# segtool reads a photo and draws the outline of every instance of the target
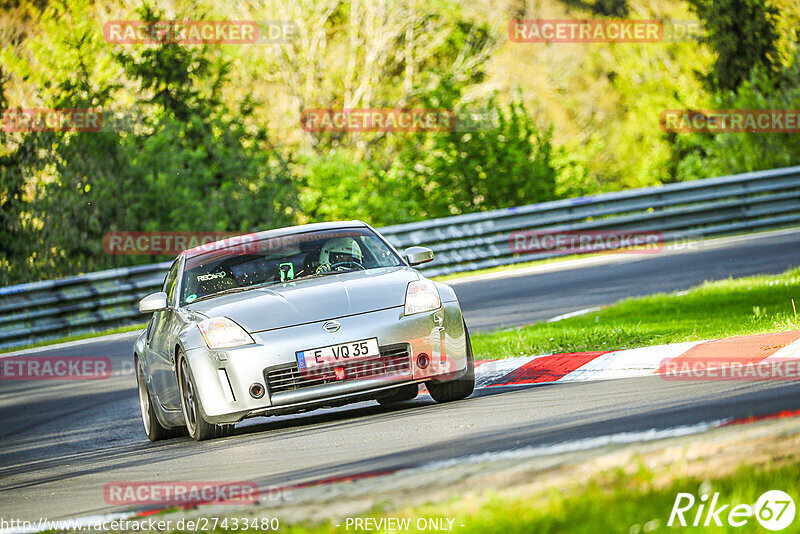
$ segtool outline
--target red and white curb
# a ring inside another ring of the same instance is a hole
[[[728,359],[752,363],[768,363],[791,360],[800,360],[800,330],[778,333],[736,337],[716,340],[679,343],[613,351],[594,351],[512,358],[503,360],[476,360],[476,388],[511,386],[542,383],[590,381],[638,377],[662,374],[665,362],[680,364],[717,359]]]

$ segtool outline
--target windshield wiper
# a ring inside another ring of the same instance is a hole
[[[365,269],[348,268],[350,269],[337,269],[323,272],[319,273],[312,273],[305,275],[300,276],[295,278],[291,280],[286,280],[286,282],[308,279],[336,274],[345,274],[345,273],[361,271],[362,270],[367,270]]]
[[[264,282],[257,284],[226,289],[224,290],[199,297],[192,302],[192,303],[223,295],[236,293],[256,288],[275,284],[280,282],[269,281],[271,282]]]

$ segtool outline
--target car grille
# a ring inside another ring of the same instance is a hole
[[[300,372],[297,365],[273,370],[265,372],[266,383],[271,394],[337,382],[341,382],[392,375],[411,374],[409,349],[407,343],[380,347],[380,358],[375,358],[355,361],[333,367],[328,367],[310,372]],[[336,378],[335,371],[337,367],[342,368],[345,375],[341,381]]]

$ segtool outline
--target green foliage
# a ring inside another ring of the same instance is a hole
[[[757,132],[753,133],[682,134],[674,137],[676,177],[680,180],[694,179],[783,167],[800,164],[800,155],[796,133],[777,133]],[[800,110],[800,48],[796,48],[793,62],[776,75],[759,68],[754,69],[749,78],[736,91],[716,95],[711,107],[715,109],[764,110]]]
[[[456,109],[456,115],[465,122],[464,132],[458,124],[453,131],[431,133],[417,138],[409,135],[396,163],[388,174],[402,178],[419,200],[419,215],[424,218],[443,217],[470,212],[490,210],[546,201],[554,199],[558,171],[555,164],[557,150],[552,146],[550,130],[543,131],[537,127],[522,103],[513,102],[507,106],[500,105],[492,98],[484,108],[473,105],[453,106],[460,91],[453,85],[445,82],[438,91],[431,92],[426,101],[427,107],[435,108]]]
[[[554,150],[551,141],[551,132],[538,129],[521,103],[512,103],[505,109],[493,102],[488,107],[497,117],[498,124],[495,128],[479,129],[473,132],[451,132],[434,135],[430,147],[414,166],[426,191],[430,192],[426,209],[429,215],[435,217],[495,209],[547,201],[555,198],[556,169],[553,164]],[[406,154],[410,160],[413,154]]]
[[[452,0],[370,0],[357,3],[345,2],[332,4],[329,12],[321,6],[311,7],[307,12],[292,1],[292,17],[300,17],[298,23],[311,39],[320,39],[324,45],[301,48],[302,41],[289,43],[283,62],[274,74],[281,82],[280,90],[287,91],[306,108],[412,108],[426,99],[431,87],[436,88],[445,77],[463,86],[473,85],[485,80],[487,61],[500,38],[489,24],[466,15],[460,3]],[[395,154],[384,150],[384,144],[392,144],[383,133],[363,133],[359,135],[323,131],[308,133],[315,153],[345,149],[357,153],[359,159],[371,159],[374,154],[379,154],[390,162]],[[326,34],[317,33],[325,20]]]
[[[20,228],[21,221],[35,221],[8,237],[7,259],[0,266],[0,282],[8,283],[134,263],[153,262],[153,257],[108,256],[103,253],[103,235],[110,231],[248,231],[292,224],[295,220],[296,196],[287,162],[269,146],[265,128],[249,129],[244,124],[252,112],[251,102],[244,100],[232,114],[222,105],[217,89],[229,71],[226,64],[208,60],[205,48],[187,48],[169,43],[149,46],[140,54],[118,53],[112,57],[123,73],[123,82],[141,87],[131,109],[139,121],[120,131],[26,134],[16,150],[3,156],[3,183],[9,192],[2,197],[13,204],[8,228]],[[115,85],[100,87],[90,68],[79,68],[42,96],[49,107],[74,108],[101,106],[110,102]],[[78,58],[98,58],[93,30],[75,37],[72,27],[59,42],[51,33],[48,48],[35,48],[33,57],[40,51]],[[33,184],[33,197],[21,207],[19,193],[26,178]],[[46,21],[61,14],[62,5],[56,4],[43,15]],[[147,19],[164,17],[145,7],[140,13]],[[44,174],[54,177],[49,180],[34,180]]]
[[[25,204],[24,196],[25,178],[22,170],[31,156],[29,146],[21,146],[14,149],[3,149],[0,153],[0,225],[4,230],[0,235],[0,270],[8,269],[9,258],[14,257],[25,256],[25,234],[21,217]],[[8,104],[5,94],[5,86],[7,79],[0,67],[0,109],[6,109]],[[9,134],[0,128],[0,147],[6,147],[10,140]]]
[[[628,0],[596,0],[592,1],[584,0],[563,0],[565,4],[573,6],[593,13],[600,16],[617,17],[624,17],[628,15],[629,11]]]
[[[294,220],[291,210],[294,202],[288,171],[284,162],[265,151],[247,147],[243,142],[244,134],[240,125],[223,123],[216,118],[209,124],[202,124],[195,117],[189,125],[170,119],[162,119],[147,135],[122,137],[112,134],[79,133],[69,137],[58,147],[58,157],[53,167],[60,180],[42,185],[31,208],[47,222],[36,236],[44,242],[58,245],[52,249],[53,259],[39,258],[56,269],[68,261],[85,269],[108,267],[110,258],[103,256],[103,234],[110,231],[245,231],[291,224]],[[152,257],[127,258],[115,256],[116,266],[136,261],[154,261]],[[194,136],[186,136],[187,127],[195,132]]]
[[[554,199],[558,172],[556,161],[563,161],[564,168],[574,171],[577,164],[568,160],[552,146],[550,131],[542,131],[533,122],[523,104],[516,102],[504,107],[492,99],[486,106],[458,105],[462,85],[451,80],[444,80],[438,89],[427,94],[420,105],[427,109],[456,110],[457,124],[452,131],[399,133],[382,149],[387,153],[394,150],[400,154],[387,169],[360,160],[354,151],[332,151],[323,156],[314,156],[303,161],[304,173],[301,196],[301,212],[310,220],[337,220],[358,218],[377,225],[385,225],[472,212],[496,209]]]
[[[214,0],[197,5],[181,0],[164,13],[148,3],[128,14],[122,4],[105,5],[88,0],[23,1],[7,15],[16,28],[0,30],[0,107],[100,108],[135,115],[135,124],[101,133],[0,133],[0,283],[13,283],[162,259],[145,256],[109,256],[102,251],[102,236],[108,231],[248,231],[301,222],[358,218],[379,226],[546,201],[554,199],[799,163],[791,134],[664,134],[657,125],[660,111],[690,107],[800,108],[798,63],[777,58],[789,57],[798,15],[789,13],[792,0],[770,0],[784,6],[782,11],[754,0],[690,1],[708,31],[706,46],[683,42],[637,44],[541,45],[508,42],[508,17],[530,18],[521,5],[508,11],[490,3],[465,4],[450,0],[366,0],[362,2],[272,2],[235,5]],[[137,18],[147,21],[205,17],[216,20],[292,20],[299,36],[278,45],[115,45],[104,42],[100,29],[108,18]],[[299,111],[324,107],[442,109],[493,120],[446,132],[306,132],[299,127]],[[684,2],[608,0],[545,0],[543,10],[571,17],[629,17],[633,19],[687,19],[689,11]],[[693,71],[709,71],[710,93]]]
[[[777,29],[779,13],[779,9],[764,0],[689,0],[689,4],[704,24],[707,34],[704,40],[717,53],[713,71],[706,78],[709,87],[716,90],[735,90],[747,79],[754,68],[759,67],[768,72],[775,72],[779,65],[778,43],[780,36]]]
[[[360,220],[373,224],[382,225],[405,222],[414,218],[418,209],[418,205],[425,199],[413,198],[395,176],[358,160],[355,152],[333,150],[324,155],[307,158],[303,161],[304,174],[301,181],[300,208],[302,213],[309,221]]]
[[[194,119],[199,119],[203,122],[207,121],[221,105],[219,94],[220,85],[230,69],[230,64],[225,62],[212,63],[205,48],[163,44],[151,47],[147,47],[137,54],[124,51],[115,54],[115,59],[123,67],[128,78],[138,82],[138,94],[152,96],[141,98],[141,104],[149,104],[159,106],[159,111],[180,121],[189,123]],[[163,15],[147,4],[136,11],[142,21],[153,22],[165,19]],[[208,95],[203,92],[201,84],[213,80],[211,90]]]
[[[666,109],[677,109],[704,104],[707,96],[700,81],[689,71],[680,72],[675,65],[693,64],[700,69],[711,60],[705,56],[701,62],[695,45],[684,43],[665,43],[658,48],[659,54],[644,46],[620,46],[614,52],[614,69],[607,82],[613,89],[618,101],[615,107],[622,112],[618,118],[610,118],[583,143],[569,142],[568,147],[570,156],[580,164],[571,173],[576,177],[563,183],[569,186],[568,193],[586,194],[657,185],[672,180],[667,163],[672,153],[672,145],[659,126],[659,114]]]

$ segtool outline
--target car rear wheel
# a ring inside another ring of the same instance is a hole
[[[190,437],[197,441],[201,441],[214,438],[229,436],[232,432],[235,425],[217,425],[206,421],[201,405],[196,386],[190,373],[186,359],[179,353],[178,380],[181,398],[181,404],[188,433]]]
[[[153,404],[147,388],[144,372],[141,363],[137,357],[135,360],[138,395],[140,411],[145,432],[150,441],[157,441],[172,437],[177,433],[172,429],[168,429],[162,426],[156,417]]]
[[[410,384],[393,390],[388,394],[377,399],[378,403],[385,406],[401,402],[409,401],[417,397],[419,390],[419,384]]]
[[[466,398],[474,392],[475,379],[474,362],[470,338],[465,322],[464,327],[467,349],[467,368],[465,373],[460,377],[456,379],[444,382],[428,381],[426,385],[431,396],[437,403],[449,402]]]

